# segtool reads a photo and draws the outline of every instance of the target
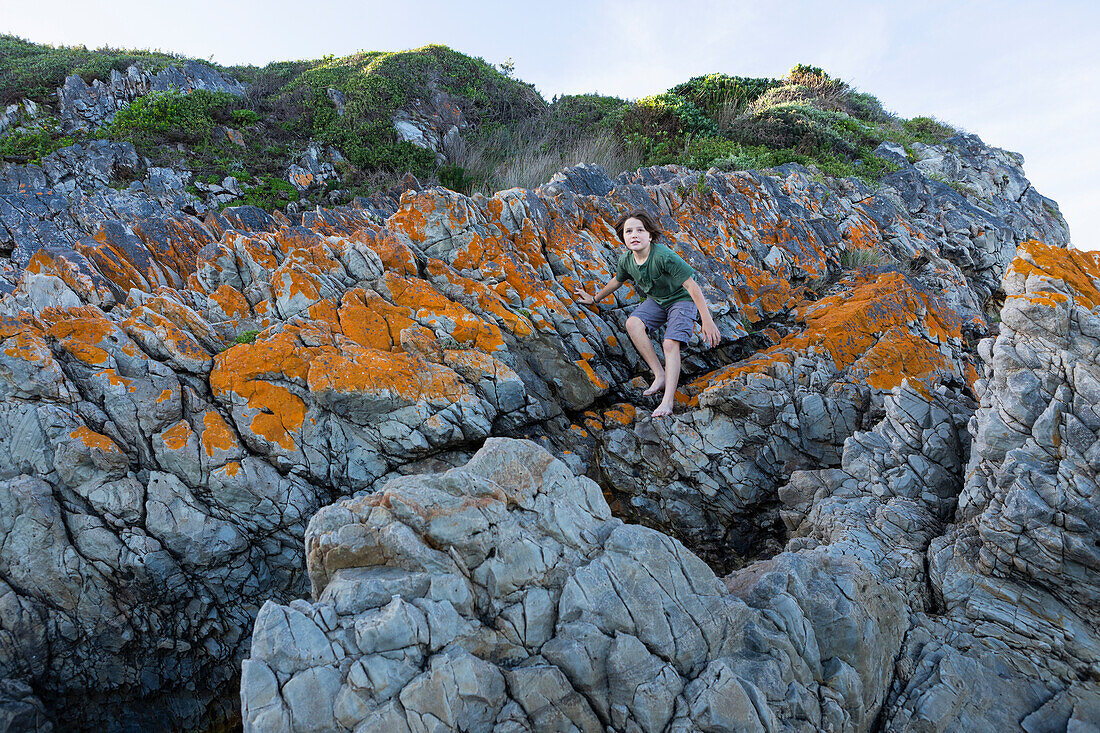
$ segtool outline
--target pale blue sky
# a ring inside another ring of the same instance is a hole
[[[816,65],[881,99],[886,108],[904,116],[932,115],[980,135],[987,143],[1023,153],[1027,176],[1041,193],[1057,200],[1069,223],[1075,247],[1100,250],[1100,142],[1096,132],[1100,115],[1100,3],[1090,2],[828,2],[589,2],[558,1],[554,3],[314,0],[221,1],[207,0],[77,0],[0,0],[0,30],[44,43],[160,49],[231,64],[343,55],[360,50],[400,50],[437,42],[496,63],[513,58],[517,77],[534,84],[545,97],[566,93],[598,92],[632,98],[656,93],[696,75],[715,72],[756,76],[782,76],[795,62]]]

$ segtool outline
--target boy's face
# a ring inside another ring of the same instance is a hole
[[[624,222],[623,229],[623,240],[628,249],[634,252],[644,252],[649,249],[651,242],[650,234],[640,219],[634,218],[629,218]]]

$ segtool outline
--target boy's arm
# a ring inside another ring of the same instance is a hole
[[[574,294],[581,303],[588,305],[594,304],[615,291],[624,284],[614,277],[606,284],[593,296],[589,294],[586,290],[579,288],[574,288]]]
[[[709,347],[716,347],[722,338],[714,322],[708,306],[700,288],[693,278],[689,277],[683,285],[691,297],[698,310],[702,327],[704,340]]]

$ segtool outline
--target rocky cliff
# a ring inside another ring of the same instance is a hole
[[[0,171],[0,490],[0,717],[7,728],[165,729],[243,722],[247,730],[1003,730],[1085,730],[1100,723],[1096,454],[1100,262],[1073,250],[1056,205],[1029,186],[1020,157],[960,134],[936,144],[880,145],[876,156],[898,168],[874,184],[793,164],[740,172],[657,165],[611,177],[597,165],[570,166],[539,187],[472,196],[415,182],[352,204],[306,211],[212,206],[188,188],[188,171],[154,165],[126,141],[90,140]],[[675,416],[651,420],[644,371],[623,329],[637,296],[627,287],[598,310],[577,305],[571,290],[608,280],[618,252],[611,223],[634,206],[649,210],[696,273],[724,339],[716,349],[690,343]],[[77,120],[159,83],[149,74],[104,85]],[[295,175],[326,174],[341,153],[316,145]],[[234,93],[231,78],[194,73],[194,88]]]

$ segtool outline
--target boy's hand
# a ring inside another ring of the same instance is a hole
[[[592,305],[596,302],[593,296],[585,290],[576,287],[573,292],[577,300],[586,305]]]
[[[718,345],[721,340],[721,336],[713,320],[708,319],[708,322],[702,324],[703,338],[707,345],[712,348]]]

